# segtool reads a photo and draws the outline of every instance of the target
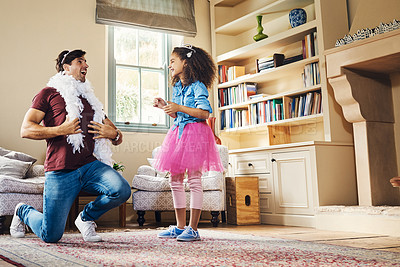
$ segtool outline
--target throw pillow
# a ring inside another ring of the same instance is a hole
[[[21,152],[11,151],[4,155],[3,156],[10,159],[13,159],[26,162],[31,162],[32,164],[36,162],[36,159],[29,155]]]
[[[155,159],[153,158],[147,158],[148,163],[155,169],[157,176],[158,177],[162,177],[166,178],[169,177],[169,172],[162,172],[156,169],[153,165],[155,161]]]
[[[0,174],[9,176],[17,178],[23,178],[25,177],[27,172],[31,166],[32,166],[33,162],[27,162],[14,159],[11,159],[4,156],[0,156]]]
[[[3,156],[8,153],[11,152],[10,150],[0,147],[0,156]]]

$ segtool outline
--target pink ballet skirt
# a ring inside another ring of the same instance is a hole
[[[193,171],[202,171],[203,173],[207,171],[216,171],[221,172],[223,171],[223,167],[211,128],[204,122],[199,122],[195,123],[189,123],[185,125],[180,139],[178,139],[179,133],[179,127],[176,127],[174,130],[170,129],[164,140],[161,148],[155,157],[155,162],[154,167],[160,171],[169,171],[172,175]]]

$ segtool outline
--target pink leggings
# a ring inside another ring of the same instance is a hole
[[[203,191],[202,187],[201,178],[202,173],[199,171],[194,171],[192,172],[188,172],[188,182],[190,190],[190,209],[202,209],[203,199]],[[184,178],[184,174],[177,174],[175,175],[171,175],[170,180],[170,184],[172,192],[173,197],[174,209],[186,208],[186,196],[183,183]]]

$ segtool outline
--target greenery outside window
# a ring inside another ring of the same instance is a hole
[[[161,97],[169,100],[168,71],[169,54],[174,46],[179,46],[182,42],[183,37],[164,33],[132,28],[108,26],[109,42],[109,117],[118,127],[126,131],[155,132],[165,132],[170,126],[170,121],[168,116],[161,110],[153,107],[152,103],[155,97]]]

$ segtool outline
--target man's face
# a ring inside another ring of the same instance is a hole
[[[85,82],[86,79],[87,69],[89,67],[86,62],[86,60],[84,56],[81,57],[77,58],[75,58],[71,63],[71,65],[67,64],[64,64],[65,73],[69,75],[71,75],[77,80],[82,81],[80,82]]]

